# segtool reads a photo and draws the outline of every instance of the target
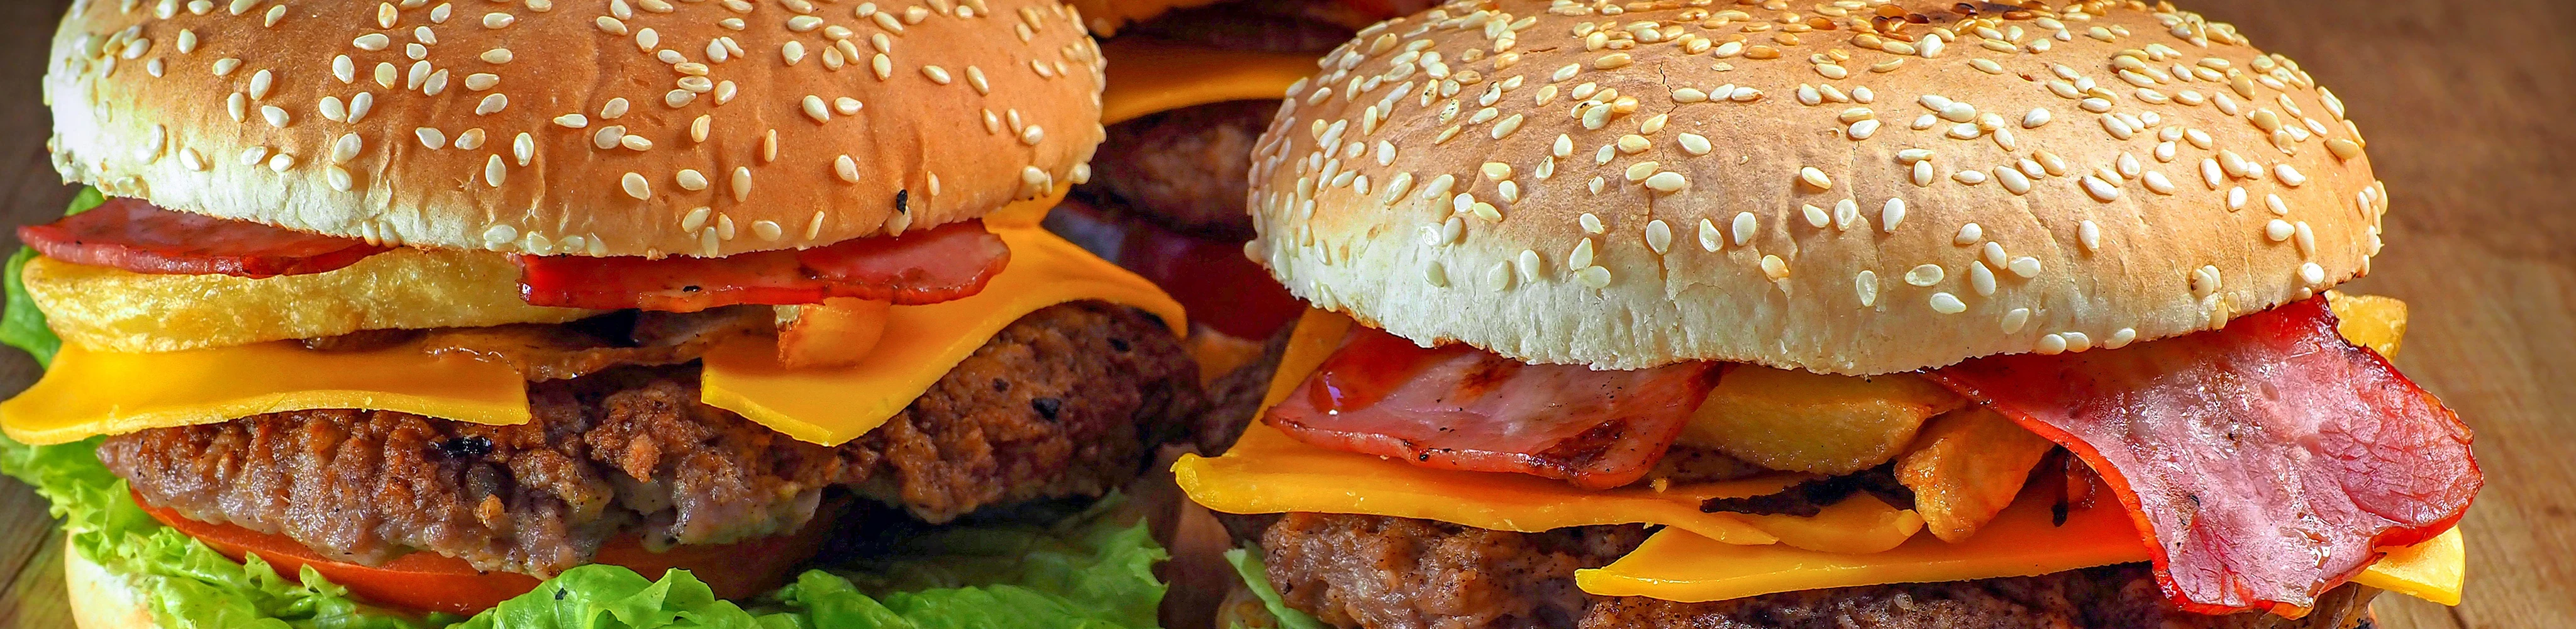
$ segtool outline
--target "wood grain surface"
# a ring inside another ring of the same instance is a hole
[[[2354,2],[2337,0],[2207,0],[2189,3],[2216,19],[2235,22],[2266,50],[2288,54],[2341,96],[2372,142],[2370,152],[2393,197],[2387,248],[2368,277],[2345,290],[2394,295],[2413,304],[2413,318],[2400,367],[2451,405],[2478,430],[2476,449],[2490,482],[2466,521],[2471,569],[2465,603],[2453,609],[2400,596],[2383,596],[2378,606],[2383,625],[2394,629],[2576,627],[2576,196],[2576,127],[2567,122],[2567,108],[2576,105],[2576,41],[2561,29],[2576,22],[2576,2],[2553,0]],[[44,51],[65,0],[0,0],[0,209],[8,226],[43,221],[60,211],[71,192],[50,168],[44,147],[50,124],[38,88]],[[70,628],[61,582],[60,543],[43,501],[15,482],[0,478],[0,628],[57,629]],[[22,354],[0,349],[0,391],[17,391],[35,379],[39,369]]]

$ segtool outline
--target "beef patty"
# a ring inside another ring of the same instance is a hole
[[[107,438],[98,456],[147,503],[173,508],[186,517],[285,535],[324,553],[363,563],[377,563],[416,549],[462,558],[480,569],[548,575],[586,562],[608,536],[639,533],[648,546],[723,543],[796,530],[813,517],[825,489],[838,487],[906,509],[924,521],[943,522],[985,506],[1039,499],[1102,495],[1139,473],[1151,444],[1171,439],[1200,403],[1195,369],[1173,334],[1149,314],[1093,302],[1040,309],[1004,329],[883,426],[837,448],[797,441],[724,410],[700,404],[695,367],[618,367],[576,378],[530,384],[531,423],[515,426],[486,426],[387,411],[315,410],[258,415],[224,423],[150,430]]]
[[[1245,208],[1252,147],[1280,106],[1276,100],[1223,102],[1156,113],[1108,127],[1107,136],[1092,160],[1095,174],[1090,182],[1077,188],[1077,194],[1104,208],[1127,210],[1156,225],[1184,233],[1234,241],[1249,239],[1253,234],[1250,218]]]
[[[2261,612],[2211,616],[2183,613],[2163,598],[2146,564],[2124,564],[2027,577],[1840,588],[1782,593],[1721,602],[1682,603],[1645,598],[1586,595],[1575,587],[1574,570],[1606,565],[1644,541],[1646,529],[1638,525],[1579,527],[1536,533],[1493,531],[1424,520],[1374,516],[1292,513],[1273,516],[1229,516],[1227,525],[1240,540],[1258,543],[1266,557],[1269,578],[1289,605],[1334,626],[1373,629],[1479,629],[1675,627],[1718,629],[1797,628],[1946,629],[2343,629],[2362,623],[2375,590],[2349,584],[2329,592],[2309,616],[2293,620]]]

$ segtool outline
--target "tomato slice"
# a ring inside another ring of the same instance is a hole
[[[263,533],[228,524],[209,523],[186,518],[174,510],[147,504],[136,498],[150,516],[236,560],[254,552],[290,579],[306,565],[368,603],[414,611],[472,615],[532,590],[541,583],[537,577],[516,573],[479,571],[463,560],[427,552],[408,553],[376,567],[331,560],[285,535]],[[605,542],[595,557],[596,563],[625,566],[652,579],[671,569],[685,569],[710,586],[719,598],[744,599],[782,587],[801,564],[819,552],[827,538],[836,509],[829,505],[798,532],[724,545],[683,545],[658,553],[643,549],[639,536],[622,535]]]

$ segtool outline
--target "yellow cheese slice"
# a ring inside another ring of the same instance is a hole
[[[1138,307],[1162,317],[1177,331],[1188,330],[1181,306],[1150,282],[1039,228],[994,226],[1012,252],[1008,267],[975,296],[943,303],[890,308],[882,341],[861,364],[843,368],[789,369],[778,364],[773,340],[747,339],[719,347],[704,357],[701,401],[729,410],[794,438],[823,445],[839,445],[874,429],[905,407],[1004,327],[1039,309],[1078,300],[1098,300]]]
[[[1488,529],[1533,532],[1572,526],[1639,523],[1663,524],[1733,544],[1782,544],[1847,552],[1871,552],[1894,547],[1921,530],[1922,519],[1910,510],[1896,510],[1873,498],[1850,499],[1813,518],[1700,512],[1699,505],[1707,498],[1770,494],[1807,476],[1787,475],[1669,487],[1662,492],[1645,486],[1590,492],[1560,481],[1522,475],[1428,469],[1374,456],[1336,451],[1307,445],[1256,421],[1224,456],[1213,458],[1185,455],[1173,467],[1178,484],[1195,501],[1214,510],[1232,513],[1312,512],[1364,514],[1429,519]],[[1354,323],[1341,315],[1311,309],[1296,327],[1262,408],[1277,403],[1322,362]]]
[[[0,426],[12,440],[39,445],[63,443],[98,435],[227,421],[256,414],[323,408],[345,408],[396,411],[481,424],[508,425],[530,421],[523,377],[509,366],[460,356],[434,356],[409,345],[361,352],[319,352],[306,350],[290,341],[160,353],[101,352],[66,343],[38,383],[18,396],[0,404]]]
[[[2430,540],[2410,547],[2390,549],[2385,557],[2352,580],[2356,583],[2412,596],[2448,606],[2457,606],[2461,601],[2465,576],[2465,543],[2460,527],[2455,526]]]
[[[1225,456],[1210,458],[1186,455],[1173,467],[1179,484],[1192,499],[1218,511],[1237,513],[1301,511],[1423,518],[1498,530],[1529,531],[1593,524],[1656,522],[1671,525],[1636,551],[1607,567],[1578,573],[1578,585],[1594,594],[1705,601],[1818,588],[2033,575],[2147,559],[2147,550],[2125,511],[2110,507],[2077,511],[2064,526],[2052,525],[2047,500],[2021,500],[1961,545],[1913,534],[1922,525],[1912,511],[1894,511],[1873,500],[1849,500],[1867,505],[1807,518],[1696,513],[1701,497],[1766,493],[1792,480],[1777,478],[1675,489],[1659,494],[1643,488],[1584,493],[1559,482],[1509,475],[1429,470],[1383,459],[1308,446],[1257,422]],[[2458,602],[2465,561],[2457,528],[2417,546],[2395,549],[2353,581],[2446,604]],[[1311,309],[1296,327],[1262,408],[1279,403],[1328,356],[1355,322],[1340,315]]]
[[[2049,500],[2027,494],[1968,540],[1954,545],[1930,536],[1919,536],[1888,552],[1865,554],[1819,552],[1782,545],[1752,546],[1730,544],[1670,528],[1657,534],[1633,552],[1604,568],[1577,571],[1577,585],[1588,593],[1611,596],[1639,596],[1686,602],[1716,601],[1808,589],[2038,575],[2097,566],[2148,561],[2149,553],[2126,511],[2113,505],[2073,511],[2063,526],[2052,525]],[[2464,556],[2457,527],[2417,546],[2394,549],[2353,581],[2451,606],[2459,603]]]
[[[1111,125],[1158,112],[1228,101],[1282,99],[1289,85],[1316,74],[1318,55],[1216,49],[1145,38],[1124,38],[1101,45],[1109,64],[1102,99],[1103,125]]]

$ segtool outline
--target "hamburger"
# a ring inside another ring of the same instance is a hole
[[[1268,123],[1284,88],[1313,71],[1316,59],[1360,28],[1398,13],[1382,5],[1338,0],[1230,0],[1223,2],[1077,2],[1110,61],[1103,111],[1107,132],[1090,180],[1075,187],[1060,211],[1049,215],[1048,228],[1157,282],[1197,315],[1191,342],[1211,380],[1258,362],[1262,346],[1295,318],[1302,307],[1240,253],[1253,228],[1240,208],[1251,145]],[[1245,415],[1247,407],[1220,416]]]
[[[19,230],[30,248],[12,261],[5,338],[50,363],[40,383],[0,406],[0,467],[36,486],[65,518],[73,609],[84,628],[306,624],[659,626],[674,620],[838,626],[856,619],[987,626],[1150,626],[1163,588],[1150,571],[1163,552],[1111,497],[1200,405],[1182,308],[1155,287],[1037,227],[1067,187],[1085,180],[1098,142],[1103,59],[1074,10],[1051,2],[971,0],[912,6],[814,2],[338,3],[240,2],[76,3],[57,33],[45,83],[54,115],[53,165],[89,190],[62,221]]]
[[[1256,234],[1246,252],[1310,308],[1295,325],[1256,422],[1223,455],[1183,458],[1174,471],[1190,498],[1226,516],[1248,584],[1226,612],[1248,626],[1424,627],[2356,627],[2382,591],[2456,604],[2463,566],[2458,521],[2483,483],[2466,425],[2389,364],[2406,323],[2403,303],[2331,290],[2368,272],[2388,202],[2343,103],[2288,58],[2259,51],[2235,28],[2159,2],[1696,3],[1457,1],[1365,28],[1292,88],[1252,153],[1247,204]]]

